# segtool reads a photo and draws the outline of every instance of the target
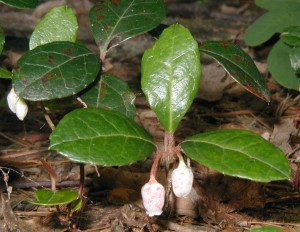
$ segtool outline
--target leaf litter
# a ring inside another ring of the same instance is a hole
[[[297,179],[299,155],[299,131],[295,126],[295,115],[300,106],[299,100],[295,100],[297,95],[292,92],[289,98],[286,98],[288,91],[277,85],[272,79],[268,79],[268,86],[271,92],[272,103],[267,105],[233,83],[219,67],[208,60],[204,60],[204,70],[202,82],[206,92],[200,90],[196,100],[180,125],[176,135],[179,141],[189,135],[220,128],[236,128],[247,129],[263,135],[272,142],[282,148],[291,161],[293,174],[290,180],[262,184],[223,175],[196,163],[192,163],[195,179],[192,193],[185,199],[174,200],[171,196],[167,205],[172,214],[151,220],[156,231],[244,231],[251,227],[268,224],[273,225],[288,231],[299,231],[300,194],[294,188],[294,183]],[[34,207],[25,201],[32,196],[35,188],[51,188],[49,175],[41,165],[40,159],[45,157],[59,176],[58,187],[76,189],[79,183],[79,168],[77,164],[63,158],[54,152],[48,150],[48,136],[51,131],[45,122],[44,117],[38,106],[32,105],[29,117],[23,124],[13,118],[7,110],[2,108],[0,112],[0,141],[1,153],[0,160],[1,166],[13,166],[14,171],[10,171],[8,185],[13,188],[8,202],[5,183],[1,182],[2,195],[0,220],[2,226],[1,231],[24,231],[29,228],[40,231],[67,231],[69,225],[56,212],[54,208]],[[152,162],[151,158],[131,165],[122,167],[98,168],[99,177],[93,166],[85,165],[85,188],[86,204],[84,210],[75,217],[79,231],[146,231],[147,220],[141,203],[140,188],[147,181]],[[191,28],[201,38],[235,39],[243,45],[241,31],[259,14],[259,10],[254,8],[252,1],[211,1],[201,8],[193,3],[181,3],[177,1],[169,1],[169,8],[173,11],[167,20],[171,23],[176,20]],[[117,49],[125,51],[123,59],[119,60],[120,54],[111,53],[110,64],[111,72],[127,80],[137,94],[138,120],[154,137],[159,147],[162,147],[162,130],[155,115],[150,112],[139,89],[140,53],[135,50],[129,56],[132,45],[141,41],[145,44],[141,50],[153,43],[151,39],[141,36]],[[56,124],[65,110],[59,109],[57,114],[50,115]],[[161,182],[167,184],[163,170],[160,170],[159,178]],[[0,81],[1,89],[8,90],[7,84]],[[266,76],[265,63],[261,59],[261,66]],[[7,59],[3,61],[7,65],[15,62]],[[80,20],[79,24],[87,23]],[[249,50],[250,55],[256,54]],[[1,99],[5,96],[2,91]],[[224,18],[228,24],[224,25]],[[86,6],[88,1],[84,1]]]

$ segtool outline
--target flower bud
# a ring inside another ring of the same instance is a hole
[[[15,108],[17,101],[18,103],[19,98],[17,94],[15,92],[13,88],[12,88],[8,95],[7,96],[7,102],[10,109],[13,113],[16,113],[16,106]]]
[[[21,98],[20,98],[18,102],[17,102],[15,106],[16,110],[16,114],[19,119],[19,120],[23,120],[26,116],[28,111],[28,107],[25,101]]]
[[[146,213],[151,217],[155,215],[161,215],[162,213],[162,209],[164,205],[165,197],[165,190],[163,186],[155,180],[155,181],[150,182],[150,181],[143,186],[141,190],[142,197],[143,201],[143,204],[146,210]]]
[[[186,165],[183,160],[180,159],[179,164],[177,168],[173,170],[171,177],[172,187],[175,196],[180,197],[185,197],[191,192],[193,181],[193,174],[192,170],[188,167]]]
[[[13,113],[15,113],[20,120],[23,120],[27,114],[28,110],[28,107],[25,101],[21,98],[15,93],[14,89],[13,87],[7,96],[7,102],[10,109]]]

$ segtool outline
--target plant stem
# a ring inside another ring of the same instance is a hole
[[[44,114],[44,116],[48,124],[52,131],[55,129],[55,125],[51,119],[45,108],[44,104],[41,102],[40,101],[41,108]]]
[[[153,163],[151,169],[150,174],[150,178],[149,182],[151,183],[156,182],[156,178],[157,170],[159,163],[159,162],[162,156],[163,157],[165,154],[165,152],[157,152]]]
[[[56,189],[56,184],[57,176],[55,172],[49,163],[47,162],[43,159],[41,159],[41,161],[43,165],[46,169],[50,175],[51,181],[51,190],[55,191]]]
[[[78,193],[79,193],[79,198],[81,198],[83,194],[84,182],[84,164],[82,163],[80,163],[80,181]]]
[[[175,146],[174,133],[171,133],[165,132],[164,139],[164,149],[165,151],[168,155],[173,153],[173,149]]]
[[[170,164],[174,163],[175,160],[174,153],[175,144],[174,133],[165,132],[164,139],[164,145],[165,159],[165,163],[166,169],[168,172]]]

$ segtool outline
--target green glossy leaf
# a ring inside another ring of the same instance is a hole
[[[74,11],[70,8],[66,6],[60,6],[54,8],[47,13],[43,18],[36,26],[30,39],[29,46],[31,50],[40,45],[41,45],[56,41],[66,41],[75,42],[78,29],[78,25],[76,17]]]
[[[5,41],[5,38],[4,33],[2,28],[0,26],[0,55],[2,53]]]
[[[131,90],[126,82],[110,74],[105,74],[101,76],[100,81],[92,88],[81,96],[83,100],[89,107],[93,107],[107,109],[117,111],[123,114],[132,119],[134,119],[136,113],[136,109],[134,104],[135,96]]]
[[[144,54],[142,60],[142,89],[146,96],[151,107],[158,117],[167,132],[174,132],[182,118],[189,108],[197,92],[199,86],[201,69],[198,45],[189,31],[189,30],[178,24],[175,24],[164,30],[160,37],[156,42],[153,47],[147,50]]]
[[[128,39],[148,31],[158,26],[165,17],[166,13],[166,9],[163,0],[149,0],[145,1],[141,0],[131,0],[123,1],[117,0],[115,1],[101,1],[95,4],[93,8],[90,10],[89,19],[93,35],[100,49],[101,53],[106,51],[110,48]]]
[[[278,228],[279,227],[269,226],[264,226],[262,227],[254,228],[249,230],[249,232],[282,232],[284,231]]]
[[[267,61],[269,70],[272,75],[273,78],[281,85],[287,88],[296,90],[300,91],[300,76],[295,74],[295,70],[291,67],[290,56],[290,52],[293,49],[281,41],[278,41],[273,47],[271,51],[268,56],[268,60]]]
[[[83,205],[83,199],[81,198],[79,199],[75,199],[77,200],[73,201],[70,208],[71,208],[71,212],[75,212],[81,209]]]
[[[269,39],[276,33],[281,33],[286,28],[292,26],[300,26],[300,0],[256,0],[255,3],[259,6],[268,10],[270,10],[264,14],[251,25],[247,29],[245,35],[245,41],[247,45],[252,46],[256,46],[265,42]]]
[[[180,144],[187,156],[204,165],[225,174],[253,180],[261,182],[267,182],[275,180],[286,179],[290,179],[290,169],[288,161],[281,150],[255,133],[244,130],[219,130],[221,131],[216,131],[199,134],[188,138]]]
[[[141,159],[143,159],[150,155],[154,150],[155,146],[148,134],[133,121],[124,115],[114,111],[92,108],[85,109],[78,109],[68,114],[63,118],[50,136],[51,149],[56,150],[71,160],[80,162],[105,166],[116,166],[129,164]]]
[[[201,52],[216,60],[220,64],[223,66],[226,71],[234,80],[240,84],[249,91],[258,97],[268,102],[270,101],[269,91],[265,80],[258,70],[251,57],[247,54],[240,48],[234,44],[229,42],[213,41],[208,41],[200,44],[200,52]]]
[[[37,0],[0,0],[0,2],[1,2],[8,5],[19,8],[32,8],[36,7],[39,1]]]
[[[296,74],[296,75],[300,75],[300,46],[295,46],[297,47],[293,47],[290,52],[290,59],[291,65]]]
[[[17,67],[13,72],[13,83],[16,93],[25,99],[35,101],[44,100],[48,100],[56,98],[61,98],[75,94],[85,88],[88,84],[92,83],[97,76],[100,68],[100,63],[97,56],[82,45],[69,42],[54,42],[39,46],[23,55],[17,63]]]
[[[287,44],[291,46],[293,46],[300,45],[300,26],[292,26],[294,27],[285,28],[280,37],[282,41],[283,41]]]
[[[72,190],[66,190],[68,189],[60,190],[55,190],[57,191],[49,190],[42,189],[40,190],[35,191],[35,195],[36,199],[28,202],[36,205],[51,206],[53,206],[67,204],[77,199],[78,195],[78,191]]]
[[[0,78],[9,79],[13,78],[12,77],[11,71],[10,73],[7,69],[6,69],[2,67],[0,67]]]

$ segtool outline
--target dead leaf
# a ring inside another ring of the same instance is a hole
[[[223,95],[225,88],[234,82],[231,78],[227,76],[225,70],[219,65],[215,63],[214,63],[207,65],[203,65],[202,71],[202,75],[200,83],[200,88],[198,92],[198,97],[204,100],[211,102],[217,101],[221,99]]]

